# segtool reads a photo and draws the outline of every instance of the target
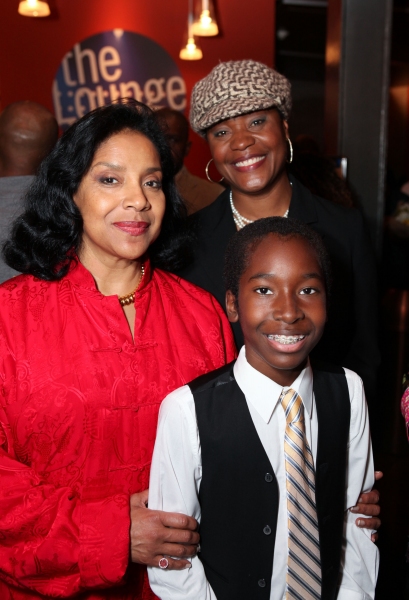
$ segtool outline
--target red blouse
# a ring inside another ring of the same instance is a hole
[[[91,275],[80,263],[60,282],[49,282],[22,275],[3,283],[0,288],[0,600],[28,600],[44,596],[67,597],[83,592],[80,599],[153,599],[143,567],[129,563],[129,495],[147,489],[160,402],[168,393],[199,375],[219,367],[235,358],[234,344],[229,324],[221,308],[209,293],[160,269],[152,272],[147,262],[144,277],[135,299],[136,317],[133,342],[127,321],[116,296],[104,297],[96,288]]]

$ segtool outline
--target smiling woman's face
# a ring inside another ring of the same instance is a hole
[[[158,152],[150,140],[138,132],[125,130],[107,139],[96,151],[90,168],[83,178],[74,199],[83,219],[83,234],[80,252],[80,259],[90,255],[106,264],[119,259],[134,260],[142,256],[159,234],[165,209],[165,198],[162,188],[162,171]]]
[[[288,147],[287,139],[288,127],[287,122],[282,120],[276,109],[269,109],[255,112],[228,119],[213,126],[207,132],[207,138],[215,165],[218,171],[233,188],[243,193],[255,194],[266,191],[282,176],[286,177],[285,169]]]

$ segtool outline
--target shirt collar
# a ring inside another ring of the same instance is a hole
[[[291,388],[298,392],[302,399],[305,409],[311,418],[312,406],[313,384],[313,376],[311,367],[309,363],[292,384],[293,385],[284,388],[252,367],[246,360],[245,346],[243,346],[240,351],[238,358],[234,366],[234,375],[238,384],[245,396],[266,423],[270,421],[272,415],[280,398],[282,391]]]

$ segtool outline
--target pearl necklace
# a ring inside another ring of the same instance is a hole
[[[250,220],[241,215],[237,210],[233,202],[232,192],[230,189],[230,206],[232,211],[233,217],[235,224],[238,229],[242,229],[245,226],[254,222],[254,220]],[[287,209],[283,216],[283,218],[287,218],[289,213],[289,209]]]
[[[135,294],[138,289],[145,274],[144,265],[142,265],[141,272],[141,273],[138,284],[134,290],[132,292],[125,296],[118,296],[118,299],[122,307],[134,303],[135,298]]]

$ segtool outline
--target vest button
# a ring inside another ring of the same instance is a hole
[[[268,473],[266,473],[265,476],[265,481],[269,483],[273,481],[273,477],[272,474]]]
[[[259,587],[264,588],[266,586],[266,582],[265,579],[262,579],[258,580],[258,583]]]
[[[270,527],[271,526],[266,525],[263,529],[263,533],[266,535],[270,535],[272,531]]]

